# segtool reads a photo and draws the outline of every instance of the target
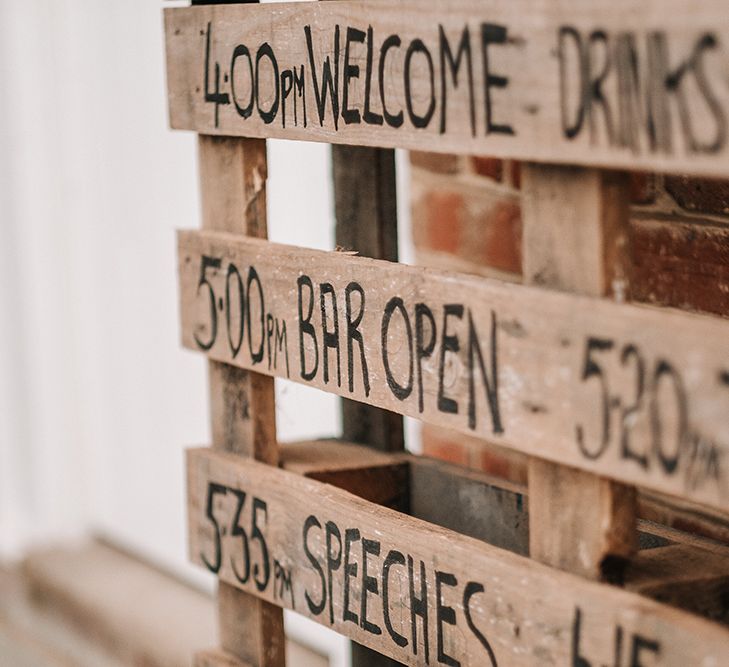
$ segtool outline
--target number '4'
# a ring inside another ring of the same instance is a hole
[[[216,62],[214,67],[215,71],[215,87],[213,91],[210,91],[210,71],[211,31],[211,22],[208,22],[207,28],[206,43],[204,81],[205,101],[215,104],[215,127],[219,127],[219,106],[222,104],[230,104],[230,96],[226,93],[220,91],[220,65]]]

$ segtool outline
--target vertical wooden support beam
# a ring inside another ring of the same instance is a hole
[[[620,173],[591,169],[534,165],[525,165],[523,172],[523,212],[524,274],[526,283],[593,296],[611,296],[622,301],[629,297],[628,195],[626,175]],[[624,564],[636,548],[635,489],[594,475],[534,458],[529,463],[530,530],[530,556],[538,561],[594,579],[621,580]]]
[[[266,186],[267,168],[265,140],[253,140],[199,135],[198,143],[203,229],[267,238]],[[270,378],[209,360],[209,389],[213,447],[237,453],[276,466],[279,459],[275,425],[274,380]],[[220,640],[223,649],[255,667],[285,667],[285,641],[282,610],[219,581],[218,598]],[[192,5],[216,4],[237,4],[242,0],[191,0]]]
[[[335,233],[336,247],[356,251],[362,256],[393,261],[398,260],[395,159],[394,150],[342,145],[332,145],[332,152],[336,224]],[[363,444],[385,451],[401,451],[404,447],[402,416],[347,399],[341,399],[343,422],[342,436],[345,441]]]
[[[335,239],[337,247],[356,251],[362,256],[397,261],[397,221],[395,159],[394,150],[340,145],[332,145],[332,152],[336,222]],[[401,415],[342,398],[342,435],[345,440],[387,451],[404,450],[403,421]],[[392,667],[402,664],[352,641],[352,667]]]
[[[202,228],[263,238],[267,236],[266,213],[266,146],[264,140],[201,136],[198,141],[202,204]],[[278,465],[279,452],[276,440],[273,379],[210,360],[209,375],[213,447],[251,457],[272,465]],[[285,667],[285,647],[282,610],[221,582],[218,591],[220,638],[223,649],[255,667]]]

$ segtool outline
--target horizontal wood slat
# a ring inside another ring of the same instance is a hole
[[[358,641],[407,664],[436,664],[523,665],[588,665],[657,664],[669,666],[721,665],[729,651],[729,629],[610,586],[592,583],[478,541],[367,502],[337,488],[272,467],[206,449],[188,451],[188,479],[190,555],[194,562],[215,571],[222,580],[276,604],[291,608]]]
[[[221,649],[209,649],[211,650],[201,651],[195,654],[193,661],[193,667],[253,667],[250,663],[241,661],[231,654],[227,653]]]
[[[317,3],[319,2],[165,9],[168,89],[171,127],[211,134],[295,139],[448,152],[484,154],[540,161],[728,175],[729,37],[724,0],[702,0],[700,7],[690,0],[567,0],[555,3],[526,0],[457,0],[444,4],[413,0]]]
[[[335,253],[308,250],[210,232],[179,232],[179,255],[182,343],[190,349],[206,352],[211,359],[296,381],[429,422],[482,436],[526,453],[725,510],[729,508],[729,419],[729,323],[709,317],[611,302]]]

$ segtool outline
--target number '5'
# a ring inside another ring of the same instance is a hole
[[[613,341],[591,337],[587,341],[582,376],[583,382],[596,375],[600,383],[602,406],[602,430],[600,443],[596,451],[589,451],[585,444],[584,429],[581,424],[576,425],[576,439],[581,452],[589,459],[593,460],[599,458],[608,446],[610,438],[610,412],[609,393],[606,379],[602,368],[593,357],[593,352],[604,352],[613,349]]]
[[[206,516],[214,526],[215,530],[215,537],[214,541],[215,547],[215,554],[212,562],[208,561],[205,555],[201,552],[200,556],[203,562],[210,571],[217,574],[220,569],[222,560],[221,545],[221,536],[220,527],[214,515],[214,509],[215,495],[220,494],[226,495],[228,489],[223,485],[211,482],[208,486],[206,505]]]
[[[270,577],[270,568],[269,555],[265,539],[258,525],[258,511],[263,513],[264,519],[267,523],[267,505],[265,501],[254,497],[253,502],[253,518],[251,539],[259,542],[261,549],[261,560],[263,564],[263,569],[262,578],[259,578],[260,569],[258,564],[254,564],[253,570],[256,586],[259,591],[263,591],[267,587]]]
[[[221,267],[221,259],[204,255],[201,257],[200,274],[197,289],[198,296],[201,288],[204,284],[208,288],[210,300],[210,317],[211,321],[210,328],[210,340],[204,343],[198,336],[196,331],[194,334],[195,341],[202,350],[209,350],[215,342],[217,335],[217,315],[214,291],[212,285],[207,279],[206,272],[208,268],[215,268],[217,269]]]

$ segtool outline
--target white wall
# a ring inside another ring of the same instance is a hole
[[[97,0],[0,0],[0,558],[18,557],[31,545],[93,532],[102,535],[187,578],[209,587],[210,578],[186,562],[182,448],[208,441],[206,373],[203,357],[181,350],[178,338],[174,229],[199,226],[195,136],[167,130],[160,3],[144,0],[101,2]],[[322,144],[273,142],[269,142],[269,227],[272,240],[328,249],[333,245],[329,148]],[[284,439],[337,434],[339,426],[336,398],[289,383],[277,382],[279,436]],[[410,259],[410,246],[406,239],[402,258]],[[407,220],[407,205],[401,205],[402,219]],[[311,632],[295,622],[300,634]]]

